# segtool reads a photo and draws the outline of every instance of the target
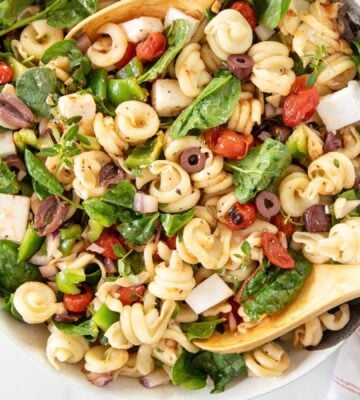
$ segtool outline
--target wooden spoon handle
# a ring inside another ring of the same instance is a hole
[[[281,312],[270,317],[263,323],[243,333],[238,332],[234,333],[216,334],[207,340],[194,342],[196,345],[205,350],[216,352],[228,353],[248,351],[262,345],[283,335],[332,308],[355,298],[360,297],[360,265],[328,265],[315,265],[304,287],[295,300],[285,309]]]

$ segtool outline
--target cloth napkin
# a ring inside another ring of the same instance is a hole
[[[360,326],[349,339],[345,343],[341,348],[339,354],[334,371],[328,394],[324,400],[360,400]]]

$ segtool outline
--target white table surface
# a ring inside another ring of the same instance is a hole
[[[18,350],[12,344],[0,340],[0,400],[105,400],[105,398],[97,393],[91,392],[91,384],[88,391],[76,386],[70,384],[56,375],[48,372],[40,368],[29,358]],[[323,363],[306,375],[289,385],[281,389],[257,398],[256,400],[325,400],[337,354],[334,354]],[[209,399],[216,400],[216,396],[209,395]],[[120,392],[119,399],[124,399]],[[240,395],[237,400],[242,400]]]

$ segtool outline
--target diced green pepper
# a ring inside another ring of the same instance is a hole
[[[121,79],[128,78],[137,78],[144,74],[144,67],[141,61],[136,57],[134,57],[131,61],[122,68],[116,73],[116,77]]]
[[[104,304],[103,303],[93,316],[92,319],[98,327],[104,331],[104,332],[113,324],[118,321],[119,321],[120,314],[116,312],[112,311]]]
[[[29,224],[22,242],[19,248],[18,257],[17,261],[20,262],[26,261],[34,255],[40,248],[44,238],[39,236],[36,231],[31,224]]]
[[[75,268],[69,269],[57,273],[56,278],[56,284],[58,289],[62,292],[68,294],[78,294],[82,291],[77,287],[77,284],[85,281],[86,277],[84,270],[81,268]]]
[[[164,135],[159,132],[156,137],[152,139],[146,143],[142,145],[135,147],[125,161],[125,166],[131,169],[136,168],[140,168],[150,166],[152,162],[158,159],[161,155],[162,150],[164,143]]]
[[[96,241],[101,235],[102,232],[104,228],[103,226],[94,220],[90,219],[88,223],[89,227],[87,234],[88,239],[92,242]]]
[[[288,139],[286,143],[286,145],[290,151],[291,155],[294,157],[298,158],[302,158],[306,157],[307,153],[307,134],[305,130],[303,125],[302,125],[297,128],[296,128]]]
[[[38,148],[38,139],[34,131],[30,129],[21,129],[18,131],[14,132],[13,138],[16,145],[18,147],[20,151],[24,151],[27,145],[31,146],[35,148]]]
[[[89,84],[91,88],[93,93],[98,99],[102,100],[106,99],[107,95],[107,72],[105,69],[101,68],[101,69],[92,70],[89,76]]]
[[[108,97],[111,103],[116,106],[121,103],[125,101],[134,100],[138,100],[144,102],[146,101],[148,96],[148,92],[138,84],[135,78],[126,78],[124,79],[111,79],[108,81],[107,90]]]
[[[63,255],[66,256],[70,254],[71,250],[75,243],[81,236],[82,231],[80,225],[75,224],[73,225],[68,226],[70,227],[60,229],[60,244],[59,248]]]
[[[17,80],[28,68],[26,67],[18,61],[12,56],[11,55],[7,55],[6,57],[6,61],[12,69],[13,74],[12,79],[13,82],[16,82]]]

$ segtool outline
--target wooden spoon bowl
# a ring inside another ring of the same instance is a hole
[[[195,341],[195,344],[204,350],[221,353],[239,353],[251,350],[277,338],[289,332],[332,308],[356,298],[360,297],[360,265],[337,265],[326,264],[322,265],[315,265],[304,287],[295,300],[283,311],[271,316],[264,322],[244,333],[234,332],[216,333],[208,339]]]

